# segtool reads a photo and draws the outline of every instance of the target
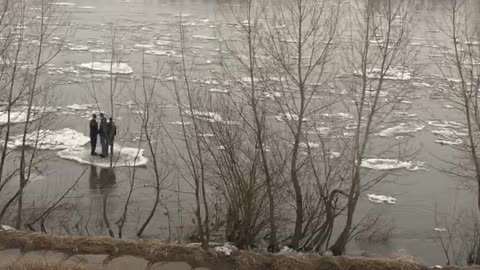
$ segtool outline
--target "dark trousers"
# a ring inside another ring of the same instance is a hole
[[[91,150],[91,154],[93,154],[96,150],[97,140],[97,136],[90,135],[92,136],[90,136]]]
[[[100,141],[102,149],[102,155],[107,156],[108,154],[108,149],[106,141],[106,137],[104,136],[100,136]]]

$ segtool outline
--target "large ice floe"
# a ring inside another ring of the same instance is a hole
[[[25,145],[31,147],[36,147],[37,149],[48,150],[62,150],[64,149],[80,147],[86,144],[90,141],[90,138],[75,130],[69,128],[65,128],[60,130],[40,130],[38,133],[34,132],[27,134],[26,139]],[[19,136],[12,137],[10,142],[8,143],[8,147],[13,148],[17,148],[23,146],[23,135],[17,135]]]
[[[431,126],[447,128],[461,128],[465,126],[461,123],[453,121],[445,121],[431,120],[433,121],[428,121],[428,124]]]
[[[391,204],[395,204],[397,203],[397,199],[390,196],[382,195],[371,194],[367,194],[368,200],[374,203],[380,203]]]
[[[91,70],[93,71],[113,73],[114,74],[132,74],[133,72],[132,68],[126,63],[122,62],[118,62],[112,63],[106,61],[104,62],[94,62],[79,64],[78,67]]]
[[[378,135],[384,137],[391,137],[403,135],[413,133],[415,133],[422,130],[426,126],[414,123],[401,123],[396,126],[385,129],[379,132]]]
[[[369,159],[362,159],[361,167],[367,168],[369,169],[383,171],[387,170],[404,169],[411,170],[409,171],[425,170],[423,162],[407,161],[403,161],[396,159],[371,158]]]
[[[149,160],[143,156],[144,150],[142,149],[127,147],[123,147],[119,145],[114,145],[114,167],[145,166]],[[90,156],[90,148],[70,148],[61,151],[56,154],[61,158],[76,161],[82,164],[87,164],[106,168],[110,167],[110,158],[102,158],[98,156]]]
[[[411,73],[404,69],[400,68],[391,68],[386,71],[383,71],[384,75],[383,78],[387,80],[408,80],[412,79],[412,77]],[[379,68],[372,68],[367,70],[367,72],[366,77],[370,79],[380,79],[382,74],[382,70]],[[362,72],[360,71],[356,71],[355,70],[354,75],[358,76],[362,76]]]
[[[27,115],[28,115],[26,110],[21,110],[23,111],[11,111],[10,114],[10,123],[12,124],[25,123],[27,120]],[[8,123],[8,114],[6,111],[0,113],[0,126],[5,125]],[[36,119],[37,118],[33,115],[30,116],[30,121],[32,121]]]

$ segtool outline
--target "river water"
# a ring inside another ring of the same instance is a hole
[[[142,69],[142,50],[153,50],[160,54],[168,54],[167,50],[178,50],[178,25],[181,13],[183,23],[186,27],[190,54],[195,55],[197,76],[211,76],[211,70],[218,69],[218,28],[231,19],[225,15],[225,10],[243,5],[243,1],[185,0],[174,1],[160,0],[75,0],[58,4],[69,13],[71,23],[67,48],[51,63],[56,67],[66,70],[79,64],[108,59],[112,32],[115,31],[115,44],[123,49],[122,60],[133,68],[133,75],[122,78],[122,90],[117,94],[115,112],[120,134],[120,142],[132,147],[136,146],[135,138],[139,132],[135,126],[135,108],[120,104],[131,100]],[[420,76],[416,78],[417,85],[409,107],[409,113],[417,114],[417,121],[425,124],[425,129],[413,134],[414,138],[407,147],[417,153],[412,159],[425,162],[427,170],[400,173],[389,177],[386,183],[376,186],[371,193],[391,195],[398,200],[396,205],[374,204],[363,197],[360,203],[359,215],[370,210],[383,211],[384,218],[395,228],[389,241],[378,243],[352,241],[349,250],[350,255],[365,253],[383,256],[411,255],[423,262],[434,264],[444,263],[435,228],[435,208],[440,216],[450,215],[454,208],[468,207],[475,204],[472,194],[464,190],[457,180],[441,172],[444,165],[441,159],[455,159],[451,146],[435,143],[436,136],[430,132],[439,128],[426,123],[432,120],[462,121],[456,110],[448,109],[450,102],[431,98],[439,73],[432,64],[425,64]],[[53,152],[44,154],[47,163],[41,176],[27,186],[27,196],[38,206],[62,193],[86,169],[75,191],[69,195],[75,207],[68,208],[65,214],[55,218],[55,222],[67,224],[78,223],[74,232],[68,225],[51,231],[101,235],[107,234],[102,219],[101,211],[105,197],[107,210],[115,224],[129,189],[132,168],[118,168],[114,178],[104,170],[60,159]],[[445,45],[446,39],[433,22],[445,20],[449,0],[415,0],[416,23],[413,40],[420,48],[417,60],[426,63],[435,57],[434,45]],[[184,237],[187,232],[177,228],[180,223],[188,227],[192,225],[190,213],[194,203],[187,195],[182,194],[180,199],[174,195],[163,195],[162,204],[144,236],[167,238],[170,216],[173,238]],[[55,89],[55,106],[94,103],[89,73],[81,70],[75,73],[62,72],[48,75],[50,81],[62,81],[67,83]],[[153,203],[152,178],[151,172],[143,167],[136,170],[138,179],[127,222],[127,234],[133,235]],[[55,122],[55,128],[69,127],[88,134],[87,116],[93,110],[80,110]],[[107,104],[108,80],[96,78],[100,83],[95,90],[101,104]],[[149,55],[146,66],[153,67],[156,61],[166,61],[173,57]],[[189,192],[189,185],[178,180],[179,186],[170,185],[165,188],[172,190],[179,188],[185,192]],[[159,88],[165,104],[174,104],[167,90]],[[480,1],[473,1],[473,15],[480,16]],[[167,122],[178,121],[175,117],[167,115]],[[103,110],[111,112],[106,105]],[[164,77],[168,77],[168,72],[164,72]]]

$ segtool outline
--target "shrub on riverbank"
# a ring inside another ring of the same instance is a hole
[[[236,251],[230,257],[223,253],[175,244],[166,243],[150,240],[125,240],[103,237],[53,236],[43,234],[23,232],[0,232],[0,245],[4,248],[18,248],[26,251],[33,250],[51,250],[63,252],[70,255],[79,254],[107,254],[113,257],[128,255],[142,257],[151,262],[172,261],[186,262],[195,267],[200,266],[207,266],[213,269],[243,269],[308,270],[399,270],[422,270],[430,268],[407,259],[376,259],[356,257],[333,257],[310,253],[294,253],[282,254],[260,253],[245,251]],[[11,268],[16,269],[44,269],[42,268]],[[65,269],[63,268],[46,268],[50,269]]]

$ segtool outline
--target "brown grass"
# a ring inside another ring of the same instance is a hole
[[[132,240],[124,240],[102,237],[49,236],[44,234],[21,232],[0,232],[0,244],[6,248],[17,248],[25,250],[50,250],[59,251],[69,254],[106,254],[113,257],[128,255],[142,257],[151,262],[174,261],[188,262],[192,267],[206,266],[215,269],[225,269],[252,270],[256,269],[275,270],[376,270],[425,270],[429,268],[409,260],[396,260],[321,256],[317,254],[304,254],[286,255],[241,251],[229,257],[211,250],[206,251],[199,248],[192,248],[180,245],[163,243],[158,241]],[[16,269],[46,269],[44,268],[12,268]],[[46,268],[50,269],[73,269],[71,268]]]
[[[59,264],[52,265],[46,264],[37,263],[33,264],[24,264],[19,263],[6,267],[6,270],[83,270],[85,269],[77,266],[67,266]]]

